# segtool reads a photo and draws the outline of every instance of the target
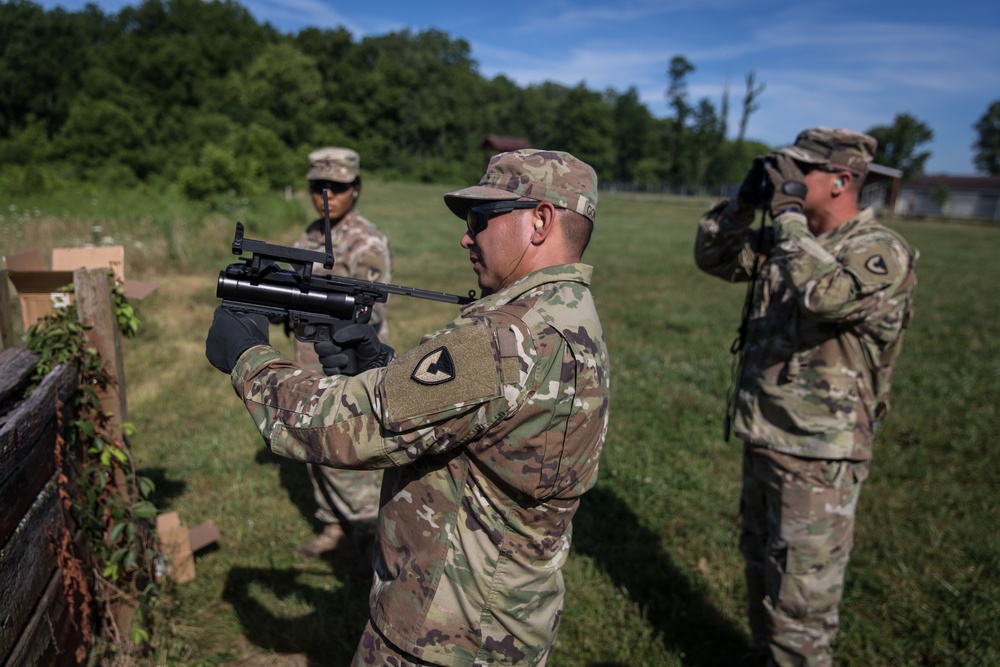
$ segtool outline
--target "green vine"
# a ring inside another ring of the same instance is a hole
[[[147,499],[154,489],[153,481],[136,473],[129,438],[135,434],[132,423],[119,424],[102,408],[101,397],[113,383],[96,348],[89,344],[86,333],[88,327],[79,322],[75,305],[58,309],[29,328],[26,339],[27,347],[39,357],[31,383],[34,388],[55,366],[69,363],[76,368],[78,388],[69,411],[64,405],[59,418],[69,417],[65,447],[81,453],[81,473],[71,494],[69,480],[60,475],[60,495],[77,528],[85,534],[90,560],[94,565],[94,596],[84,596],[99,605],[99,652],[114,665],[145,651],[150,641],[150,613],[159,593],[154,571],[156,562],[163,559],[151,521],[156,517],[156,507]],[[140,321],[117,284],[112,288],[113,306],[122,336],[134,337]],[[80,573],[88,571],[73,551],[73,541],[63,536],[52,541],[60,563],[69,564],[63,570]],[[135,607],[127,628],[118,628],[117,613],[123,607]],[[69,600],[71,582],[76,592],[83,583],[67,576],[66,593]],[[84,610],[81,617],[89,618],[89,610]]]
[[[121,283],[115,282],[111,289],[114,310],[121,334],[127,338],[134,338],[138,331],[140,323],[134,308],[127,300],[124,294],[124,289]]]

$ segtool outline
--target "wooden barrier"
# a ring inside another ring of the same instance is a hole
[[[25,347],[11,347],[0,352],[0,454],[0,539],[0,620],[0,659],[5,666],[32,665],[77,665],[76,649],[82,644],[82,625],[69,606],[62,591],[62,572],[58,567],[52,541],[74,527],[65,525],[59,502],[55,451],[57,436],[63,436],[64,427],[57,424],[57,406],[69,404],[76,389],[75,370],[69,366],[60,366],[48,374],[27,400],[20,400],[20,394],[34,370],[36,358]],[[73,476],[75,457],[69,456],[63,463],[65,472]],[[72,415],[63,415],[64,425]]]
[[[66,437],[65,429],[74,415],[70,412],[77,383],[75,368],[65,365],[53,369],[27,398],[22,398],[38,359],[22,345],[0,349],[0,537],[0,666],[11,667],[26,665],[76,666],[85,663],[87,618],[94,618],[79,594],[68,600],[63,585],[64,574],[59,565],[56,546],[64,536],[73,536],[78,552],[83,553],[83,544],[60,505],[58,475],[66,473],[70,493],[74,493],[78,459],[74,452],[63,452],[62,468],[57,470],[56,444]],[[118,429],[126,409],[120,339],[110,297],[106,270],[78,270],[74,274],[77,307],[80,321],[89,325],[88,342],[99,350],[114,384],[101,399],[104,410],[113,414],[112,427]],[[83,583],[92,589],[92,580]]]
[[[14,321],[14,316],[12,310],[12,299],[7,270],[6,268],[0,268],[0,350],[13,346],[20,343],[20,339]]]

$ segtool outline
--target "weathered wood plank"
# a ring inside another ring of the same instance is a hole
[[[53,573],[57,567],[55,556],[49,547],[50,540],[47,534],[55,536],[61,534],[62,518],[59,508],[56,482],[54,476],[45,486],[6,544],[0,550],[0,600],[0,658],[6,659],[28,620],[27,610],[34,608],[36,602],[42,595]]]
[[[12,305],[13,304],[8,276],[8,272],[6,268],[0,268],[0,349],[10,348],[18,344],[20,340],[16,333]]]
[[[103,409],[114,416],[112,420],[115,426],[127,420],[126,385],[119,327],[112,303],[109,283],[110,279],[106,269],[79,269],[74,272],[74,284],[79,322],[89,326],[86,333],[88,339],[93,346],[97,348],[105,368],[112,380],[112,384],[101,398]]]
[[[24,346],[13,346],[0,350],[0,406],[11,400],[19,400],[19,396],[12,396],[29,378],[34,369],[37,362],[37,356]],[[0,409],[0,413],[7,411]]]
[[[72,395],[76,388],[76,379],[73,367],[64,364],[50,372],[32,394],[13,410],[6,415],[0,427],[0,483],[13,474],[28,452],[42,436],[54,421],[57,400],[65,403]]]
[[[55,458],[54,453],[56,433],[56,424],[54,420],[47,423],[35,446],[28,448],[22,460],[13,462],[16,466],[11,474],[0,482],[0,507],[4,508],[0,515],[0,547],[5,544],[55,469]]]
[[[4,667],[16,667],[22,665],[47,665],[53,667],[68,667],[82,664],[76,657],[76,649],[84,642],[78,619],[72,618],[72,612],[63,593],[62,571],[55,570],[43,594],[16,644],[4,663]]]

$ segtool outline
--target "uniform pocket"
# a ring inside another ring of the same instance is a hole
[[[789,433],[806,434],[824,434],[836,431],[850,434],[855,427],[858,397],[857,372],[844,366],[831,367],[821,361],[804,359],[799,355],[794,355],[787,365],[795,371],[786,375],[787,381],[780,384],[762,386],[761,409],[764,417],[777,427]]]
[[[800,539],[786,547],[784,572],[781,577],[776,607],[791,617],[801,619],[824,613],[837,606],[843,594],[843,584],[847,561],[845,555],[850,553],[850,545],[838,545],[833,549],[827,535]]]

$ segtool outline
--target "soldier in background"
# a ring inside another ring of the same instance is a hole
[[[366,324],[343,328],[333,336],[340,346],[355,343],[358,367],[371,369],[352,377],[305,373],[267,344],[267,318],[217,309],[206,343],[206,355],[215,367],[227,373],[274,453],[328,466],[384,469],[369,620],[352,665],[544,665],[555,643],[564,597],[561,568],[567,559],[579,497],[596,483],[599,456],[608,427],[609,363],[600,323],[589,288],[593,268],[580,262],[596,217],[597,179],[593,169],[565,152],[526,150],[495,155],[478,185],[444,195],[448,208],[467,223],[460,245],[467,250],[483,294],[452,322],[382,368],[393,353]]]
[[[749,619],[756,664],[821,667],[833,665],[831,645],[838,631],[838,607],[853,539],[855,512],[862,483],[868,476],[874,433],[887,411],[891,380],[904,329],[908,325],[916,284],[915,266],[918,254],[900,235],[878,223],[872,209],[858,210],[858,198],[876,147],[875,138],[849,130],[817,128],[801,132],[793,145],[754,161],[736,199],[719,201],[700,221],[694,253],[700,269],[729,281],[750,281],[737,353],[741,355],[726,420],[744,442],[741,549],[746,565]],[[757,207],[768,206],[774,228],[751,229]]]
[[[388,239],[376,226],[358,213],[356,208],[362,186],[359,170],[360,162],[358,153],[348,148],[329,147],[310,152],[307,178],[313,204],[320,217],[311,223],[296,243],[296,247],[323,251],[325,247],[323,190],[326,190],[335,263],[332,270],[325,270],[320,263],[313,266],[314,273],[391,283],[392,255]],[[325,526],[316,538],[293,549],[297,555],[307,558],[340,549],[357,549],[359,538],[373,536],[377,514],[381,474],[373,470],[345,470],[309,464],[308,470],[317,506],[315,517]],[[311,344],[296,341],[296,360],[301,367],[321,373],[323,369]],[[382,341],[388,343],[387,303],[376,303],[373,308],[371,323]],[[366,570],[363,564],[356,574]]]

